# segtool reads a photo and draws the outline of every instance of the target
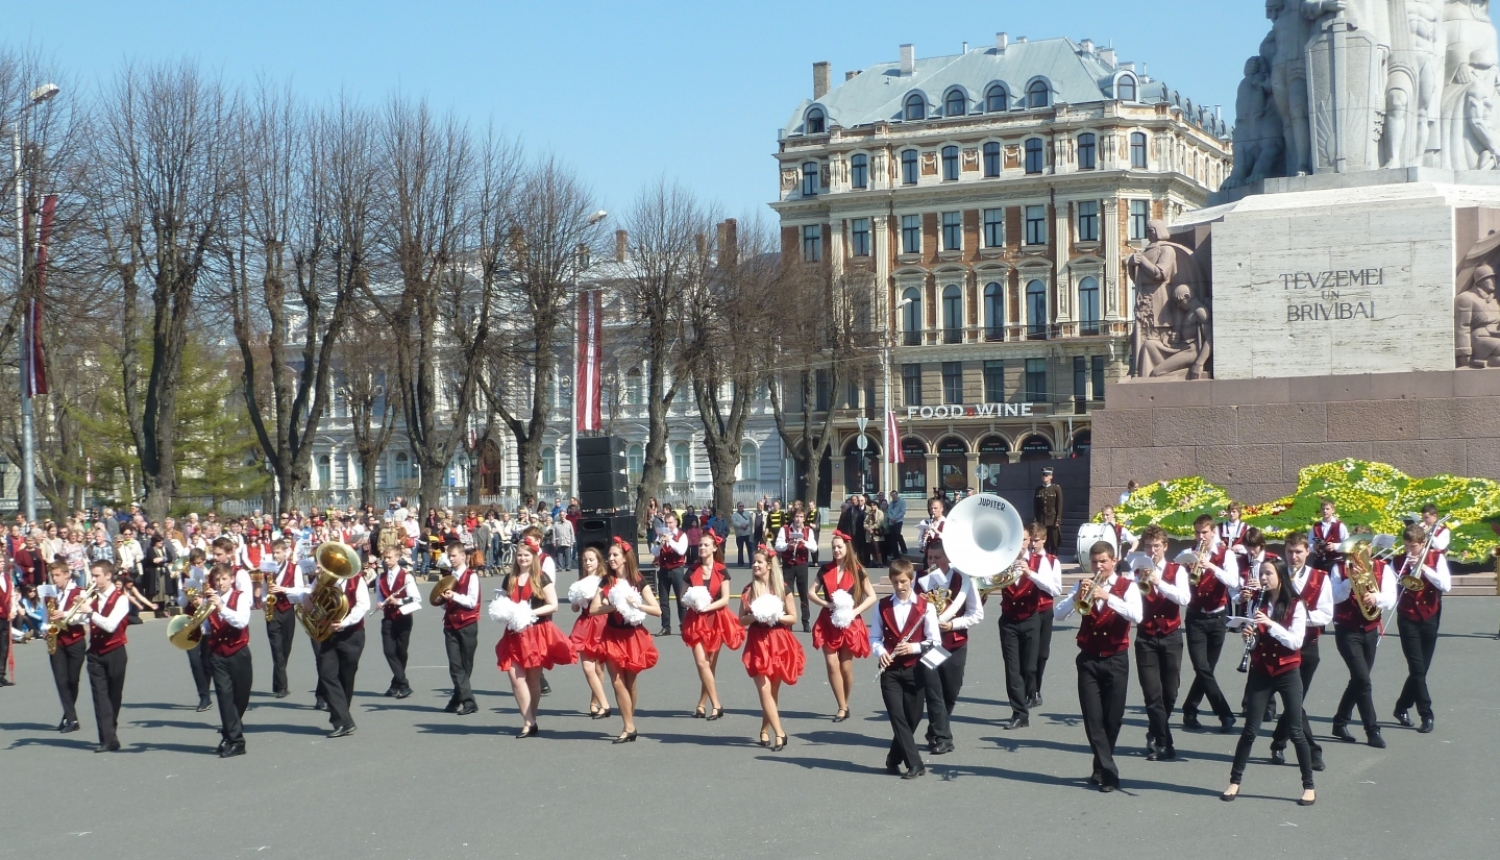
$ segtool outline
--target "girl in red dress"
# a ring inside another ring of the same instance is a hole
[[[700,564],[688,575],[684,601],[689,607],[682,623],[682,639],[692,650],[701,683],[701,691],[694,717],[717,721],[724,715],[717,693],[715,675],[720,648],[738,649],[745,639],[744,629],[728,606],[730,598],[730,578],[723,560],[723,539],[711,531],[704,531],[698,545]],[[696,599],[709,601],[702,610],[694,609],[692,602]],[[711,706],[711,711],[705,713],[705,706]],[[704,591],[695,592],[694,587]]]
[[[835,529],[831,543],[833,561],[821,567],[810,599],[822,608],[813,629],[813,645],[824,653],[830,686],[835,696],[837,711],[833,721],[840,722],[849,719],[848,697],[854,686],[853,658],[866,658],[870,653],[867,628],[861,616],[877,599],[869,578],[853,551],[852,538]]]
[[[798,618],[792,596],[785,587],[774,551],[761,544],[753,556],[752,579],[740,597],[740,620],[749,630],[742,659],[748,673],[755,683],[763,711],[759,744],[777,752],[784,748],[787,740],[779,716],[779,691],[782,684],[795,684],[805,669],[804,647],[790,630]],[[780,615],[775,615],[775,602],[780,601]],[[775,743],[771,743],[768,732],[775,732]],[[763,602],[771,605],[758,607]]]
[[[589,611],[591,615],[604,615],[607,619],[600,640],[600,649],[607,666],[623,721],[623,732],[612,741],[617,744],[636,741],[637,735],[634,720],[635,709],[638,702],[637,683],[639,673],[654,666],[659,658],[651,636],[642,626],[647,616],[661,617],[662,611],[650,587],[640,574],[631,544],[616,536],[609,549],[605,573],[600,589],[591,602]]]
[[[507,575],[490,608],[491,617],[506,623],[506,629],[496,647],[499,668],[508,675],[518,707],[523,717],[523,728],[518,738],[537,737],[536,712],[541,693],[542,669],[573,663],[576,657],[571,643],[552,622],[552,616],[559,606],[553,581],[542,572],[540,545],[532,538],[526,538],[517,546],[513,568]]]
[[[569,637],[576,652],[591,693],[589,707],[591,719],[607,718],[612,714],[603,687],[601,668],[603,660],[599,641],[607,618],[603,615],[593,615],[587,612],[594,596],[597,592],[605,569],[602,551],[593,546],[584,549],[580,559],[580,578],[568,592],[572,611],[578,614]]]

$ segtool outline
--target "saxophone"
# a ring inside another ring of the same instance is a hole
[[[88,589],[79,597],[61,620],[56,622],[49,622],[44,629],[49,655],[55,654],[58,647],[58,637],[90,604],[99,594],[98,588],[91,584]],[[57,608],[57,601],[53,598],[47,598],[53,609]]]
[[[44,632],[48,655],[54,655],[58,647],[58,636],[61,629],[54,623],[49,621],[44,628]],[[49,596],[43,600],[47,618],[50,618],[50,613],[58,608],[57,599]]]

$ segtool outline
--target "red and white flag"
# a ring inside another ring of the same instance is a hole
[[[38,238],[35,253],[36,278],[35,287],[29,299],[23,319],[23,335],[22,373],[28,396],[36,396],[48,394],[42,332],[42,300],[45,289],[48,258],[48,249],[57,200],[57,195],[45,195],[42,200]]]
[[[601,382],[602,360],[602,292],[597,290],[582,291],[579,296],[579,318],[577,338],[577,364],[575,376],[576,382],[574,396],[576,429],[581,432],[597,432],[603,429],[601,413],[602,389]]]
[[[900,433],[895,412],[887,409],[885,433],[886,437],[886,447],[885,458],[886,462],[899,464],[904,462],[904,454],[902,447]]]

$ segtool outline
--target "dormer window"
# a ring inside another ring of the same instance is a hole
[[[908,121],[912,121],[925,119],[926,100],[920,93],[913,93],[905,99],[904,119]]]
[[[967,99],[965,93],[959,89],[953,89],[948,92],[944,101],[944,117],[959,117],[967,114]]]
[[[1135,77],[1129,74],[1123,74],[1117,79],[1116,86],[1116,98],[1121,101],[1133,102],[1137,100],[1137,81]]]
[[[824,112],[819,108],[815,107],[808,110],[805,119],[805,133],[811,135],[826,133],[826,118]]]
[[[1044,80],[1036,80],[1027,87],[1027,108],[1041,108],[1049,106],[1051,93],[1049,84]]]
[[[1009,109],[1008,93],[1004,86],[998,84],[989,88],[986,94],[985,108],[987,112],[1003,112]]]

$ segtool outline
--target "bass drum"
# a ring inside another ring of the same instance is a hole
[[[1117,558],[1119,551],[1118,541],[1114,528],[1108,524],[1088,522],[1081,525],[1077,533],[1076,545],[1077,563],[1087,568],[1089,561],[1090,551],[1094,544],[1102,541],[1114,548]]]

